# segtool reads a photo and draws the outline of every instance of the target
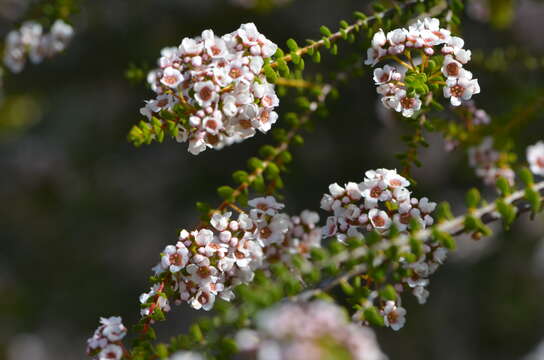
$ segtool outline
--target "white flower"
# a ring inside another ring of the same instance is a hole
[[[284,205],[277,202],[275,198],[271,196],[261,197],[253,199],[248,202],[248,205],[253,208],[250,213],[252,218],[259,219],[263,215],[267,215],[272,216],[276,214],[278,209],[279,210],[283,209]]]
[[[210,221],[210,223],[213,227],[219,231],[223,231],[223,230],[227,229],[228,225],[229,225],[230,221],[231,212],[227,212],[223,214],[221,214],[215,213],[212,217]]]
[[[406,187],[410,185],[410,183],[407,179],[402,176],[398,174],[396,170],[388,170],[384,177],[384,182],[391,188],[397,189],[398,188],[402,188]]]
[[[118,360],[122,358],[123,353],[122,348],[118,345],[114,344],[110,344],[108,345],[102,349],[98,355],[98,359],[101,360]]]
[[[171,360],[204,360],[204,358],[201,354],[194,352],[184,351],[180,351],[175,353],[168,359]]]
[[[455,57],[460,63],[465,64],[469,62],[471,58],[471,51],[469,50],[461,49],[457,48],[459,49],[454,49],[454,51],[453,53]]]
[[[396,92],[395,97],[395,105],[396,103],[395,110],[398,112],[402,112],[403,117],[412,117],[416,112],[420,110],[421,106],[421,101],[418,96],[414,97],[408,96],[405,90],[401,89]]]
[[[385,230],[389,229],[392,223],[392,221],[389,216],[385,211],[377,209],[371,209],[368,214],[368,216],[373,227],[378,230]]]
[[[220,97],[216,90],[216,86],[210,81],[206,81],[204,82],[199,82],[194,85],[195,97],[198,103],[202,108],[206,108],[216,101]]]
[[[171,88],[176,88],[183,80],[183,76],[180,71],[171,67],[166,67],[168,68],[164,69],[163,75],[161,79],[161,83]]]
[[[419,304],[425,304],[427,301],[429,294],[429,292],[425,287],[421,286],[416,286],[413,291],[413,295],[417,298]]]
[[[367,58],[363,64],[373,66],[377,64],[381,58],[387,54],[387,50],[386,50],[382,48],[369,48],[367,51]]]
[[[396,68],[388,65],[386,65],[382,68],[377,68],[375,69],[373,74],[373,78],[376,84],[379,85],[387,83],[392,80],[400,80],[401,75],[397,72]]]
[[[185,56],[195,56],[201,54],[202,50],[203,50],[204,44],[194,39],[188,38],[184,38],[181,43],[179,47],[180,55]]]
[[[444,87],[444,95],[446,98],[450,98],[450,101],[453,106],[457,106],[461,105],[461,100],[469,100],[474,94],[478,94],[480,92],[480,88],[477,79],[472,79],[472,73],[462,70],[462,72],[458,78],[448,78],[446,81],[446,87]]]
[[[444,60],[442,68],[442,72],[446,77],[451,78],[449,77],[455,78],[459,77],[462,72],[462,64],[458,61],[457,61],[450,55],[445,55]]]
[[[405,325],[406,319],[405,320],[406,310],[401,307],[396,305],[394,301],[386,301],[386,305],[382,311],[383,316],[385,325],[391,327],[395,331],[399,330]]]
[[[373,48],[378,48],[382,47],[386,44],[387,40],[386,36],[382,28],[379,31],[375,33],[372,39],[371,43]]]
[[[307,210],[303,210],[300,216],[300,218],[303,224],[310,225],[314,225],[318,223],[319,221],[319,214],[316,212],[311,211]]]
[[[215,295],[212,294],[201,290],[190,300],[190,305],[196,310],[202,309],[206,311],[210,311],[213,307],[215,300]]]
[[[438,247],[433,253],[433,261],[434,261],[439,264],[443,264],[446,259],[447,255],[447,249],[442,247]]]
[[[204,136],[205,132],[199,132],[190,138],[188,151],[193,155],[197,155],[202,152],[207,148],[207,144],[204,138]]]
[[[527,160],[529,164],[530,168],[533,173],[537,175],[544,176],[544,141],[539,141],[539,142],[527,148]]]
[[[182,243],[178,243],[178,246],[169,245],[165,247],[164,254],[161,259],[161,263],[164,269],[168,269],[171,273],[175,273],[183,269],[187,264],[189,260],[188,249]]]

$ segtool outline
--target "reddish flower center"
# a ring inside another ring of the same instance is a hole
[[[217,127],[217,122],[214,120],[208,120],[206,123],[206,127],[208,127],[210,129],[215,130]]]
[[[212,90],[208,87],[205,87],[200,90],[199,94],[202,100],[207,101],[210,99],[211,99],[212,94]]]
[[[373,216],[372,220],[375,226],[378,227],[383,227],[385,224],[385,219],[384,219],[380,216],[378,215],[374,217]]]
[[[463,95],[465,88],[460,85],[456,84],[458,85],[455,85],[450,89],[451,93],[454,97],[460,97]]]
[[[239,124],[240,124],[242,128],[247,129],[251,128],[252,127],[251,125],[251,121],[249,120],[239,120]]]
[[[229,75],[233,78],[237,78],[241,76],[242,74],[242,73],[241,69],[232,67],[229,73]]]
[[[177,253],[170,255],[169,260],[171,261],[169,262],[178,266],[181,266],[183,263],[183,259],[181,255]]]
[[[410,222],[411,216],[409,213],[405,213],[400,215],[400,222],[403,224],[408,224]]]
[[[211,270],[209,267],[205,266],[201,267],[199,267],[198,271],[197,269],[197,274],[202,278],[208,278],[211,274]]]
[[[380,187],[378,186],[376,186],[372,188],[370,193],[371,197],[376,198],[377,198],[381,195],[382,191]]]
[[[388,320],[390,324],[396,323],[398,319],[398,315],[396,311],[391,311],[387,316]]]
[[[446,72],[451,76],[457,76],[459,73],[460,68],[459,68],[458,64],[454,62],[450,62],[446,67]]]
[[[219,137],[215,135],[209,134],[206,137],[207,142],[212,145],[214,145],[218,143],[219,141]]]
[[[439,38],[443,40],[445,39],[445,35],[443,34],[439,31],[433,31],[433,34]]]
[[[402,182],[398,179],[391,179],[393,180],[389,180],[391,181],[389,182],[391,186],[397,186],[397,187],[402,185]]]
[[[177,77],[172,75],[168,76],[164,76],[164,82],[171,85],[176,83],[177,81]]]
[[[403,108],[408,109],[409,109],[415,106],[415,99],[407,97],[403,97],[400,101],[401,104]]]
[[[216,46],[212,46],[211,49],[213,55],[219,55],[221,52],[221,50]]]
[[[265,111],[263,111],[260,116],[260,119],[262,123],[267,123],[269,120],[270,115],[269,112]]]
[[[264,227],[260,232],[261,237],[265,239],[269,238],[272,234],[272,232],[268,227]]]
[[[203,293],[199,296],[198,300],[201,304],[205,304],[208,303],[209,299],[207,294],[205,293]]]
[[[266,107],[271,107],[272,105],[272,98],[268,96],[264,96],[262,99],[262,104]]]
[[[544,156],[542,157],[537,158],[536,163],[540,168],[544,168]]]

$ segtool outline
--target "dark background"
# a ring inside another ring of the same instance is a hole
[[[208,27],[220,35],[235,30],[242,22],[255,22],[261,32],[281,46],[289,36],[299,40],[317,37],[320,24],[334,28],[340,19],[351,19],[351,11],[368,9],[366,0],[295,0],[292,4],[269,12],[255,12],[234,7],[221,0],[95,0],[82,3],[81,11],[73,17],[77,35],[65,53],[38,66],[29,65],[22,74],[5,76],[5,104],[0,110],[0,359],[84,359],[85,341],[96,328],[99,316],[121,315],[128,325],[138,318],[138,295],[148,288],[147,278],[165,244],[174,243],[179,227],[192,227],[197,221],[195,201],[218,202],[214,188],[229,182],[231,172],[244,166],[246,159],[256,153],[259,145],[270,142],[270,135],[261,135],[218,152],[209,150],[196,157],[186,152],[186,146],[172,142],[135,149],[126,140],[127,131],[139,118],[138,108],[153,94],[142,85],[131,85],[123,75],[131,62],[154,64],[162,47],[178,44],[184,36],[195,36]],[[460,248],[431,280],[429,301],[424,307],[407,300],[408,324],[397,334],[388,329],[378,331],[380,342],[391,359],[522,359],[544,340],[544,239],[543,216],[532,222],[525,217],[508,233],[477,241],[461,238]],[[340,87],[341,98],[330,105],[330,117],[319,121],[314,132],[306,137],[306,146],[296,149],[293,170],[286,178],[286,202],[291,213],[318,208],[320,197],[331,182],[361,181],[365,169],[400,166],[392,154],[405,149],[399,137],[408,130],[398,119],[378,115],[373,84],[367,75]],[[468,48],[489,52],[498,47],[515,47],[515,54],[531,54],[533,61],[522,57],[504,71],[493,72],[475,63],[470,67],[480,80],[482,92],[475,100],[493,116],[506,115],[525,95],[541,91],[544,3],[527,0],[518,2],[500,1],[502,7],[513,10],[512,23],[466,17],[463,36]],[[431,148],[422,152],[423,167],[414,172],[419,184],[415,194],[453,202],[455,210],[462,211],[464,192],[471,186],[483,187],[467,164],[463,150],[446,154],[441,136],[430,134]],[[169,315],[168,321],[157,327],[162,340],[186,327],[196,313],[183,304]],[[530,124],[513,133],[521,157],[526,146],[544,137],[544,116],[538,115]],[[19,19],[11,10],[23,2],[2,0],[0,6],[2,37]],[[309,75],[321,68],[308,64]],[[542,352],[532,359],[544,359]]]

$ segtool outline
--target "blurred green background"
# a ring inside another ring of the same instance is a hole
[[[154,65],[161,47],[179,44],[183,36],[193,36],[210,27],[219,35],[235,30],[242,22],[255,22],[262,33],[280,45],[290,37],[300,40],[317,37],[320,24],[333,28],[342,19],[350,19],[352,10],[368,10],[368,0],[294,0],[285,6],[267,11],[244,9],[222,0],[97,0],[82,2],[81,11],[72,18],[77,34],[66,53],[37,66],[28,66],[22,74],[4,77],[5,97],[0,116],[0,359],[84,359],[85,341],[96,328],[99,316],[121,315],[127,324],[134,324],[139,312],[138,295],[148,288],[147,277],[165,245],[175,241],[179,227],[192,227],[197,221],[195,201],[217,202],[215,187],[230,182],[230,175],[271,138],[263,134],[218,152],[209,150],[196,157],[187,153],[186,146],[172,142],[135,149],[126,140],[127,131],[140,118],[138,110],[152,93],[142,85],[132,85],[123,76],[130,63]],[[380,343],[391,359],[544,359],[544,349],[536,356],[534,351],[544,338],[544,218],[529,221],[525,216],[510,232],[479,241],[460,239],[460,248],[431,280],[429,302],[424,306],[408,300],[408,324],[398,334],[386,329],[378,331]],[[331,182],[361,181],[365,169],[400,166],[393,155],[405,148],[399,137],[409,130],[400,121],[379,111],[374,87],[368,75],[340,87],[341,98],[330,105],[330,117],[317,122],[315,131],[307,137],[305,146],[295,150],[295,163],[286,179],[286,201],[290,212],[318,208],[321,196]],[[463,34],[468,48],[483,50],[483,63],[470,65],[483,89],[475,100],[493,116],[503,116],[535,94],[542,94],[544,42],[543,34],[544,2],[537,1],[483,1],[469,3]],[[422,153],[423,166],[414,173],[419,182],[415,194],[452,202],[456,211],[463,211],[463,194],[470,186],[481,186],[462,151],[447,153],[440,135],[429,135],[431,147]],[[544,138],[544,117],[540,111],[530,124],[513,133],[521,158],[526,145]],[[180,305],[158,329],[162,339],[184,329],[198,313]],[[0,0],[0,35],[7,33],[24,13],[24,0]],[[493,50],[505,46],[517,60],[510,66],[489,70]],[[308,74],[323,70],[332,60],[329,56],[322,67],[308,64]]]

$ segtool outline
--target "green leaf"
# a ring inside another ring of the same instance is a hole
[[[389,284],[380,290],[380,296],[386,300],[388,300],[395,301],[397,298],[397,293],[395,289],[392,285]]]
[[[528,186],[533,184],[534,183],[534,179],[533,175],[530,170],[526,167],[524,167],[520,169],[519,174],[520,177],[523,182]]]
[[[223,199],[227,201],[231,201],[235,200],[233,198],[234,189],[232,187],[226,185],[219,187],[217,190],[218,195]]]
[[[533,187],[527,187],[525,191],[525,197],[529,203],[531,207],[533,214],[540,212],[542,208],[542,198],[539,192],[532,188]]]
[[[276,71],[268,64],[266,65],[265,65],[263,69],[266,77],[269,82],[275,83],[279,77]]]
[[[248,181],[249,176],[247,172],[242,170],[237,170],[239,171],[234,172],[232,176],[234,181],[239,184],[244,183]]]
[[[155,348],[155,353],[158,358],[163,359],[167,359],[169,355],[168,349],[166,345],[164,344],[157,344]]]
[[[294,39],[291,38],[287,40],[286,44],[288,48],[292,51],[295,51],[299,49],[299,47],[297,43]]]
[[[512,190],[509,181],[505,178],[501,176],[497,179],[496,184],[497,188],[501,195],[501,196],[505,197],[511,194]]]
[[[320,63],[321,59],[321,55],[319,51],[317,50],[316,50],[312,57],[313,61],[316,63]]]
[[[500,199],[496,201],[496,203],[497,209],[500,214],[503,221],[503,224],[506,230],[508,230],[511,224],[515,219],[517,213],[517,209],[515,207],[510,204],[506,203],[503,199]]]
[[[364,310],[363,314],[366,321],[368,321],[371,325],[383,327],[384,325],[384,320],[383,318],[376,307],[372,306]]]
[[[320,27],[320,31],[322,35],[327,36],[328,36],[328,37],[332,35],[332,34],[331,30],[327,27],[323,25],[323,26]]]
[[[475,188],[472,188],[467,192],[466,197],[466,203],[468,208],[471,209],[477,208],[481,200],[481,196],[479,191]]]

